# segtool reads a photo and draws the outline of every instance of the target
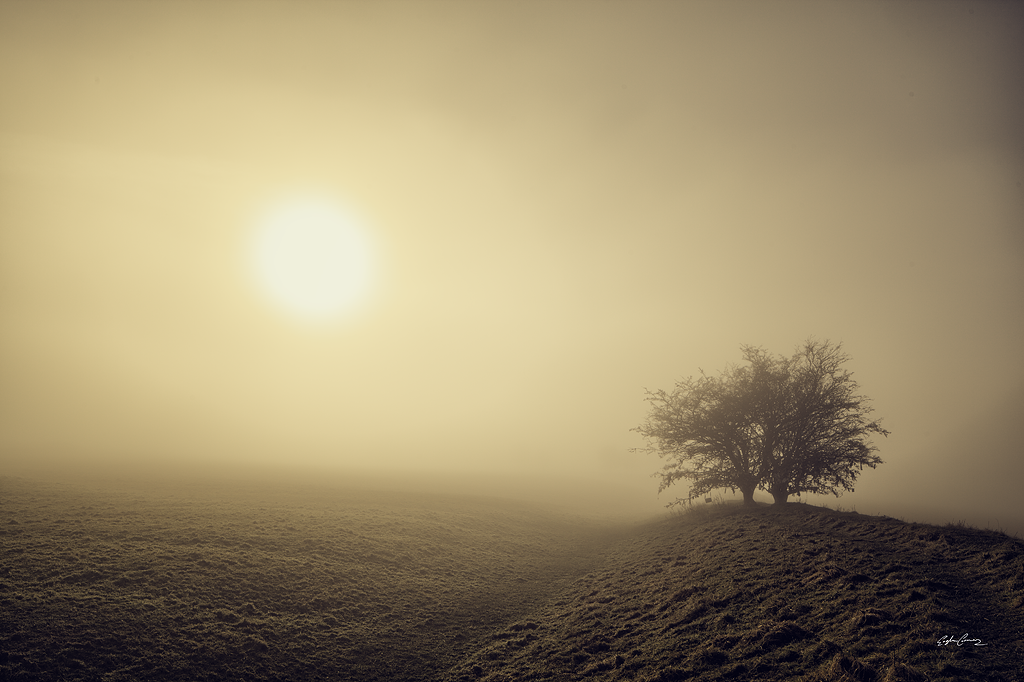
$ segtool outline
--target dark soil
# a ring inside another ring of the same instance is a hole
[[[1024,542],[991,531],[921,525],[800,505],[746,509],[725,507],[639,525],[615,525],[502,500],[345,490],[311,485],[73,485],[0,477],[0,680],[643,680],[1017,680],[1024,651]],[[943,636],[962,641],[939,646]]]

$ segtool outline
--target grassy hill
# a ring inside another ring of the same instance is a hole
[[[416,495],[282,484],[73,485],[0,477],[0,680],[460,680],[1017,680],[1024,654],[1024,543],[1001,534],[959,527],[936,527],[799,505],[747,509],[725,506],[642,524],[618,524],[503,500],[447,495]],[[961,644],[937,645],[947,635]]]
[[[449,680],[815,680],[1019,680],[1024,663],[1024,543],[1001,534],[960,527],[935,527],[796,504],[783,507],[723,508],[650,524],[619,543],[603,564],[539,609],[491,636],[491,640],[442,679]],[[959,644],[937,645],[944,636],[957,640]]]

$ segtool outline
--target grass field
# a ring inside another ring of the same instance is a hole
[[[1019,680],[1024,649],[1024,543],[1000,533],[953,526],[937,527],[795,504],[781,508],[720,506],[642,523],[611,521],[503,499],[358,490],[311,484],[78,484],[0,477],[0,680],[632,680]]]

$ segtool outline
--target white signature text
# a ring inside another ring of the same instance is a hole
[[[937,645],[940,646],[951,645],[956,644],[958,647],[963,645],[972,644],[975,646],[988,646],[979,639],[975,638],[969,640],[967,632],[957,639],[949,635],[944,636],[938,640]]]

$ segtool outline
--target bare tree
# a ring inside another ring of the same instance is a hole
[[[871,409],[849,372],[842,367],[849,359],[839,345],[809,340],[790,358],[772,356],[759,347],[743,346],[744,366],[730,366],[716,378],[704,374],[678,382],[673,392],[647,390],[645,399],[652,404],[646,421],[634,429],[647,440],[647,447],[634,449],[668,459],[660,473],[659,493],[681,479],[691,482],[688,497],[671,503],[688,502],[718,488],[740,489],[746,504],[753,504],[753,492],[759,488],[772,494],[776,503],[785,503],[790,495],[806,492],[841,494],[841,490],[852,490],[860,470],[883,463],[868,440],[870,433],[889,434],[878,422],[867,419]]]

